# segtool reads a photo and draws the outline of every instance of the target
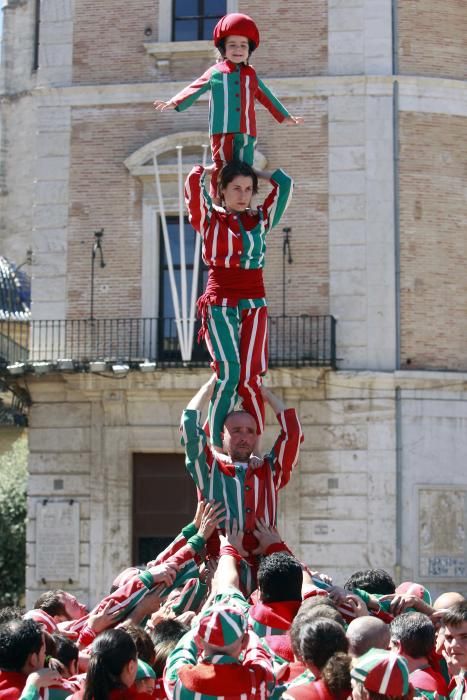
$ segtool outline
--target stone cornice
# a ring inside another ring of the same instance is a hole
[[[322,99],[332,96],[388,96],[392,94],[395,80],[399,83],[400,106],[401,111],[417,111],[456,114],[467,117],[467,85],[464,81],[438,78],[428,78],[415,76],[316,76],[311,77],[271,78],[266,82],[276,95],[282,99]],[[83,85],[56,87],[38,87],[32,92],[42,104],[49,106],[54,105],[80,107],[93,107],[147,103],[149,108],[155,98],[168,99],[184,86],[182,82],[161,82],[157,83],[122,84],[114,85]],[[208,95],[203,95],[199,101],[208,101]]]

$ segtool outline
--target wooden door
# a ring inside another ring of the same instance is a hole
[[[196,488],[184,465],[184,455],[171,453],[161,454],[135,453],[133,457],[133,564],[142,564],[152,559],[169,544],[185,525],[193,519],[196,506]]]

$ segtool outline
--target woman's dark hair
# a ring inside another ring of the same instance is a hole
[[[128,633],[121,629],[110,629],[100,634],[93,644],[86,679],[84,694],[84,700],[108,700],[110,691],[121,686],[120,676],[125,666],[129,661],[137,659],[136,645]]]
[[[166,619],[160,622],[150,633],[151,638],[154,645],[155,653],[155,659],[153,665],[154,670],[156,673],[157,677],[162,677],[166,662],[166,660],[181,638],[190,628],[177,620]]]
[[[221,195],[224,188],[238,176],[252,177],[253,194],[256,194],[258,190],[258,178],[253,168],[246,163],[237,160],[233,160],[224,165],[220,171],[218,177],[218,184],[219,194]]]
[[[55,640],[53,635],[48,632],[44,629],[45,651],[46,657],[51,657],[56,658],[57,649]]]
[[[138,658],[144,661],[150,665],[152,665],[154,661],[154,657],[155,653],[154,649],[154,645],[150,636],[144,629],[128,621],[124,621],[122,627],[132,638],[136,646]]]
[[[328,689],[333,696],[350,695],[351,689],[351,678],[350,673],[351,657],[342,652],[336,652],[326,663],[321,670],[321,678]]]
[[[56,649],[54,656],[57,659],[65,666],[67,670],[70,670],[71,663],[74,661],[78,661],[79,651],[77,644],[67,637],[60,634],[54,633],[52,637],[55,643]]]
[[[325,618],[318,618],[309,622],[304,623],[303,617],[299,616],[292,624],[290,632],[294,654],[306,664],[311,663],[321,670],[329,660],[333,656],[338,652],[342,652],[347,653],[348,647],[348,642],[343,627],[338,623],[333,620]]]
[[[225,48],[226,39],[227,37],[220,39],[217,44],[217,48],[221,54],[222,58],[225,58],[226,49]],[[249,56],[252,56],[251,55],[256,48],[256,44],[250,39],[248,39],[249,49]]]

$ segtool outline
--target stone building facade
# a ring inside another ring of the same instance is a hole
[[[285,367],[271,371],[269,382],[300,414],[306,435],[299,467],[280,500],[280,528],[292,548],[314,567],[330,572],[339,582],[357,568],[385,567],[399,580],[418,580],[434,590],[467,590],[467,278],[465,274],[467,202],[467,9],[463,0],[317,0],[281,2],[274,0],[227,0],[227,10],[249,13],[261,27],[261,44],[252,61],[259,74],[292,112],[306,118],[303,127],[283,127],[258,108],[258,150],[269,167],[281,166],[292,174],[298,185],[283,224],[291,228],[292,263],[286,265],[284,302],[282,233],[278,229],[269,239],[266,279],[271,314],[330,314],[337,319],[337,368]],[[214,61],[210,41],[172,42],[173,3],[166,0],[100,0],[8,0],[4,6],[3,50],[1,68],[0,165],[2,253],[18,262],[32,245],[32,308],[34,321],[89,319],[92,232],[104,227],[105,268],[96,270],[96,318],[156,317],[160,307],[160,213],[150,160],[152,149],[159,149],[168,214],[177,214],[174,153],[182,140],[189,160],[199,160],[206,135],[207,100],[202,99],[184,114],[153,112],[152,100],[169,98]],[[38,575],[37,520],[42,504],[68,500],[79,504],[77,574],[52,584],[72,589],[92,602],[108,588],[115,572],[135,557],[136,489],[150,483],[152,496],[140,505],[167,515],[168,529],[153,535],[172,535],[170,455],[181,455],[178,430],[179,413],[208,372],[181,368],[145,373],[131,371],[121,376],[56,372],[19,379],[31,395],[28,562],[27,579],[29,601],[53,582]],[[183,514],[193,496],[180,489]],[[148,454],[153,456],[152,472],[144,471]],[[135,483],[135,463],[140,464],[141,482]],[[269,416],[268,438],[274,434],[274,418]]]

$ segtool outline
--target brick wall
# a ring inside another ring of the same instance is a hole
[[[327,74],[327,0],[308,0],[304,2],[297,0],[290,0],[286,3],[280,0],[256,0],[255,2],[240,0],[238,11],[249,14],[259,24],[261,43],[259,49],[253,56],[252,62],[260,75],[289,76],[303,76]]]
[[[162,71],[157,68],[155,59],[147,54],[142,42],[157,41],[159,6],[157,0],[143,0],[130,4],[124,0],[96,3],[91,0],[81,0],[75,6],[73,70],[73,83],[78,84],[145,82],[164,80],[192,80],[214,62],[215,51],[211,57],[172,57],[169,68]],[[327,2],[323,0],[310,0],[306,3],[295,1],[284,3],[277,0],[262,0],[255,2],[239,2],[239,11],[248,13],[257,21],[261,32],[261,45],[253,61],[261,75],[288,76],[318,75],[327,72]],[[148,26],[152,27],[152,34],[149,38],[144,35],[144,29]]]
[[[72,120],[68,257],[68,317],[75,318],[89,315],[91,250],[94,230],[104,227],[105,235],[103,243],[106,265],[104,269],[96,268],[96,316],[111,317],[139,315],[141,304],[141,190],[139,181],[130,176],[122,161],[133,151],[162,133],[156,133],[153,111],[146,105],[80,109],[74,109]],[[101,291],[101,285],[106,285],[106,291]]]
[[[426,76],[450,77],[465,80],[467,76],[467,6],[464,0],[408,0],[398,0],[399,36],[399,66],[401,74],[412,74]]]
[[[81,0],[75,3],[74,28],[73,83],[86,84],[138,82],[146,82],[154,78],[155,72],[152,61],[145,50],[143,44],[147,39],[144,34],[145,27],[149,25],[153,27],[157,26],[158,8],[158,0],[140,0],[134,3],[129,3],[124,0],[113,0],[113,2],[95,2],[91,0]]]
[[[268,168],[282,167],[292,175],[296,186],[292,201],[279,226],[269,236],[265,278],[271,314],[282,313],[283,226],[292,227],[291,238],[292,265],[286,264],[286,313],[328,313],[328,280],[329,276],[328,257],[328,160],[327,99],[309,99],[299,105],[286,103],[289,110],[298,112],[305,117],[305,125],[298,127],[288,127],[276,124],[264,110],[258,110],[259,116],[258,132],[260,136],[258,146],[268,159]]]
[[[467,368],[467,327],[466,323],[467,293],[467,277],[465,273],[465,262],[467,255],[467,241],[465,235],[465,218],[466,214],[465,179],[467,170],[466,117],[432,114],[407,113],[401,113],[400,124],[401,153],[400,176],[401,208],[401,361],[406,367],[427,369],[440,368],[454,370]]]
[[[156,114],[147,104],[74,109],[72,120],[68,257],[68,317],[75,318],[88,315],[90,306],[90,261],[93,231],[101,227],[105,228],[104,246],[106,265],[104,269],[96,268],[96,316],[127,317],[141,314],[142,189],[139,181],[128,173],[123,162],[134,151],[154,139],[176,131],[205,130],[208,105],[204,102],[194,105],[187,114]],[[306,117],[306,126],[286,127],[275,122],[265,110],[259,108],[259,147],[268,159],[268,169],[283,167],[296,179],[297,187],[294,197],[281,225],[269,237],[266,277],[271,313],[282,313],[282,226],[292,226],[292,265],[287,265],[287,313],[328,313],[327,180],[327,100],[309,100],[287,106],[293,111],[298,111]],[[263,197],[268,185],[263,185]]]

